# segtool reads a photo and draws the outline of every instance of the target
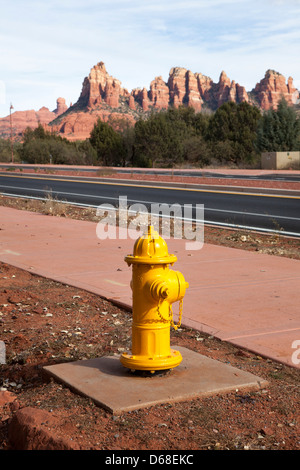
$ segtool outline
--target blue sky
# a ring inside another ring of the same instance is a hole
[[[44,105],[51,110],[55,109],[57,97],[64,97],[68,105],[77,101],[80,94],[83,80],[97,62],[103,61],[109,74],[119,79],[127,90],[144,86],[149,90],[150,83],[157,75],[167,81],[170,69],[176,65],[208,76],[217,82],[222,71],[249,91],[263,78],[266,70],[270,68],[282,73],[285,77],[292,76],[296,87],[300,90],[300,0],[187,0],[183,1],[173,0],[56,0],[52,1],[26,0],[0,0],[0,118],[8,115],[11,102],[16,110],[38,109]]]

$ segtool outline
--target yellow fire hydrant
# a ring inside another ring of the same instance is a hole
[[[179,365],[182,360],[181,352],[170,348],[170,327],[178,328],[181,324],[182,310],[182,302],[188,284],[180,272],[168,268],[178,259],[175,255],[169,254],[166,242],[150,225],[146,233],[135,241],[133,255],[126,256],[125,260],[129,266],[132,265],[132,275],[131,286],[133,298],[132,351],[121,355],[120,360],[123,366],[132,370],[147,370],[153,372],[157,370],[171,369]],[[179,316],[178,325],[174,324],[173,317],[172,304],[179,300]]]

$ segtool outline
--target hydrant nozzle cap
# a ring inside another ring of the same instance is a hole
[[[154,230],[153,226],[149,225],[146,233],[137,239],[134,245],[134,250],[133,255],[129,255],[125,257],[125,261],[129,264],[172,264],[177,261],[177,257],[173,254],[169,254],[167,245],[164,239],[159,236],[158,232]]]

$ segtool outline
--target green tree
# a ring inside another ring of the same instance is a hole
[[[272,109],[266,112],[263,116],[258,127],[257,138],[257,147],[260,152],[294,151],[300,150],[299,143],[300,145],[300,120],[294,108],[288,105],[286,101],[283,98],[279,103],[276,110]]]
[[[83,141],[78,141],[74,142],[77,151],[80,156],[80,158],[81,164],[86,165],[96,165],[97,163],[97,153],[93,146],[91,144],[89,140],[90,139],[87,139]]]
[[[257,156],[255,145],[257,128],[261,115],[259,109],[245,102],[238,104],[234,102],[227,102],[220,107],[211,118],[207,131],[207,138],[214,144],[224,142],[220,147],[224,148],[223,159],[236,164],[242,162],[252,162]]]
[[[124,149],[122,139],[119,133],[116,132],[109,124],[98,119],[97,123],[95,124],[90,136],[89,140],[91,144],[97,152],[98,162],[105,166],[111,166],[118,165],[122,162],[124,153]]]
[[[171,149],[172,145],[171,140],[172,129],[168,122],[167,123],[165,112],[162,112],[152,115],[146,120],[141,119],[135,123],[135,142],[134,165],[139,165],[144,162],[144,166],[154,166],[158,163],[163,165],[168,165],[171,158],[173,158],[173,162],[178,159],[179,148],[177,147],[176,155],[173,154]],[[179,135],[175,136],[176,141],[179,141]]]
[[[12,154],[11,141],[7,139],[4,139],[0,138],[0,161],[3,162],[11,162],[12,160]],[[21,146],[19,142],[13,142],[13,156],[14,162],[15,162],[20,160],[19,150],[20,152],[20,146]]]
[[[97,159],[96,153],[89,141],[81,142],[71,142],[66,139],[47,131],[40,125],[35,129],[27,128],[24,133],[24,137],[21,152],[22,159],[29,163],[36,163],[46,164],[50,163],[57,164],[95,164]]]
[[[195,147],[196,139],[193,140],[193,145],[189,146],[187,141],[205,133],[208,122],[208,118],[200,113],[196,114],[194,108],[181,106],[177,109],[173,108],[154,113],[146,120],[141,119],[135,123],[134,165],[143,163],[146,166],[151,166],[158,165],[166,167],[170,167],[177,163],[181,163],[185,160],[189,160],[188,155],[189,148],[193,147],[193,155],[195,156]]]
[[[127,119],[123,117],[114,117],[112,114],[110,118],[107,123],[112,126],[115,130],[121,137],[123,150],[122,150],[120,163],[124,168],[128,164],[132,164],[133,157],[135,136],[135,132],[133,124]]]
[[[194,135],[196,136],[191,136],[183,142],[184,150],[184,160],[187,162],[197,166],[205,166],[209,164],[211,160],[212,156],[211,148],[204,138],[200,135]]]
[[[39,163],[44,164],[50,162],[50,158],[51,152],[50,154],[49,146],[46,140],[36,139],[32,139],[27,141],[27,142],[23,144],[22,153],[22,159],[26,162],[35,164]]]

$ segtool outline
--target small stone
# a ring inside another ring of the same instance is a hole
[[[6,391],[8,390],[4,387],[1,387],[0,390],[0,407],[2,407],[8,403],[12,403],[16,398],[16,397],[12,392]]]
[[[260,430],[261,435],[263,436],[272,435],[273,433],[271,429],[272,428],[265,427],[264,428]]]

